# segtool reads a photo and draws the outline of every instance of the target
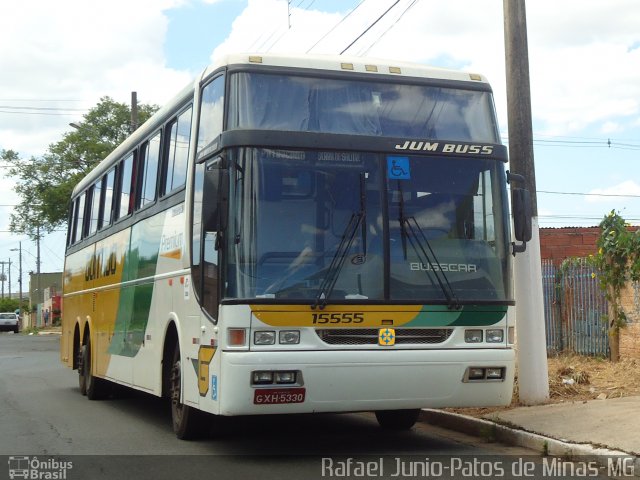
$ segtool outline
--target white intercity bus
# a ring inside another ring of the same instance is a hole
[[[106,396],[115,383],[171,399],[173,428],[180,439],[194,437],[221,416],[323,412],[374,411],[382,427],[401,429],[413,426],[420,408],[507,405],[511,399],[514,380],[512,255],[524,247],[512,242],[507,186],[509,179],[522,179],[505,171],[506,147],[501,146],[490,86],[483,76],[399,62],[337,56],[231,55],[205,71],[110,154],[74,188],[71,200],[64,277],[62,362],[79,371],[79,390],[93,400]],[[524,242],[530,237],[529,192],[512,187],[514,236]]]

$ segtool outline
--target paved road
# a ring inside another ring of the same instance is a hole
[[[39,456],[41,460],[53,458],[73,460],[75,469],[69,471],[65,478],[176,478],[175,471],[189,470],[188,478],[202,474],[210,478],[214,470],[219,478],[306,478],[343,478],[335,470],[323,469],[323,458],[365,457],[375,462],[383,455],[384,476],[395,473],[395,457],[412,456],[424,462],[426,457],[499,454],[524,455],[531,452],[484,443],[475,439],[420,423],[410,432],[390,433],[379,429],[374,417],[369,414],[246,417],[234,419],[232,431],[225,438],[188,442],[177,440],[171,429],[168,403],[152,396],[133,392],[120,398],[93,402],[80,395],[77,386],[77,375],[59,362],[58,354],[59,336],[29,336],[0,333],[0,456]],[[0,463],[0,479],[6,470]]]

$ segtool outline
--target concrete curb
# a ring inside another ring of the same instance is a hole
[[[578,444],[552,438],[526,431],[517,426],[506,426],[492,421],[434,409],[423,409],[420,416],[421,421],[437,426],[493,441],[529,449],[542,455],[559,456],[567,458],[580,457],[580,461],[596,462],[599,466],[607,468],[610,457],[633,457],[635,477],[640,477],[640,457],[621,451],[598,447],[588,444]]]

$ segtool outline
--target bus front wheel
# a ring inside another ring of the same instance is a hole
[[[409,410],[383,410],[375,412],[376,418],[381,427],[387,430],[407,430],[414,426],[418,419],[420,413],[420,409],[411,409]]]
[[[179,439],[186,440],[194,439],[199,437],[205,432],[207,424],[207,415],[203,412],[182,403],[181,362],[180,349],[177,343],[174,350],[172,365],[170,375],[170,391],[172,424],[174,432]]]

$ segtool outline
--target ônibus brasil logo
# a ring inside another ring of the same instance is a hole
[[[73,465],[71,461],[63,461],[52,458],[41,460],[36,457],[20,456],[10,456],[8,460],[9,476],[11,480],[19,478],[25,479],[42,480],[67,480],[67,471],[72,469]]]

